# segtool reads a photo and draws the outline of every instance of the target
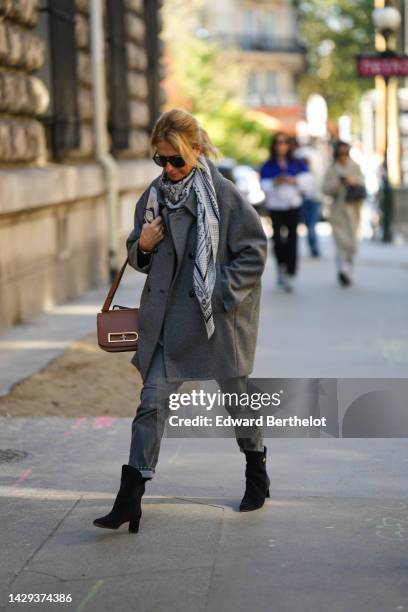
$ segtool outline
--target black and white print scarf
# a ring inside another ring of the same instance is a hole
[[[189,195],[191,188],[195,190],[197,201],[197,247],[193,275],[193,287],[202,312],[208,339],[213,335],[215,328],[211,302],[211,298],[216,280],[216,263],[219,239],[219,209],[215,190],[209,166],[205,157],[200,155],[199,160],[201,164],[194,168],[189,175],[180,181],[172,183],[163,171],[160,180],[160,186],[164,194],[166,206],[170,209],[178,208],[183,205]],[[152,186],[146,207],[145,220],[150,221],[157,215],[157,191]]]
[[[160,178],[160,186],[164,195],[166,206],[170,209],[175,209],[181,207],[187,199],[193,186],[194,176],[196,172],[196,168],[192,168],[194,169],[182,180],[175,182],[171,181],[166,173],[164,171]]]

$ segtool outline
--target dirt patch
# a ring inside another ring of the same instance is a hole
[[[71,417],[109,415],[116,416],[134,416],[138,405],[142,382],[138,371],[130,362],[133,352],[109,353],[99,348],[95,331],[76,341],[58,357],[54,359],[42,370],[13,386],[9,394],[0,398],[0,416],[56,416]]]

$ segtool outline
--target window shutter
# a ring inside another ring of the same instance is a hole
[[[148,101],[150,112],[150,130],[153,128],[154,124],[160,113],[160,83],[159,66],[160,46],[159,35],[160,31],[158,15],[159,5],[158,0],[144,0],[144,11],[146,34],[146,48],[148,63],[147,74],[149,95],[148,96]]]
[[[78,99],[77,94],[77,51],[75,37],[75,7],[74,0],[48,0],[48,5],[50,30],[49,30],[52,65],[52,83],[53,115],[51,119],[51,136],[54,155],[57,159],[61,158],[66,151],[78,148],[80,143]]]
[[[126,45],[127,39],[125,19],[125,4],[124,0],[107,0],[107,32],[109,71],[108,85],[109,95],[109,105],[108,128],[111,136],[112,150],[126,149],[129,144],[129,118],[128,95],[127,72],[128,66]]]

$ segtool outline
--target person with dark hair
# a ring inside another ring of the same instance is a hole
[[[336,246],[336,258],[338,279],[341,286],[349,286],[352,282],[352,271],[353,259],[357,251],[358,241],[358,232],[362,202],[365,196],[365,180],[358,164],[350,158],[350,144],[339,140],[334,146],[333,163],[327,172],[323,184],[323,191],[333,199],[329,217]]]
[[[300,177],[309,171],[306,161],[294,158],[291,138],[285,132],[278,132],[272,137],[269,159],[260,167],[261,184],[266,196],[266,206],[271,218],[273,229],[273,246],[278,268],[278,286],[289,292],[293,290],[295,277],[297,269],[297,228],[300,217],[300,210],[303,200]]]
[[[307,230],[307,239],[310,255],[314,257],[320,257],[320,247],[317,233],[316,226],[321,216],[321,205],[322,195],[319,188],[323,179],[325,172],[325,162],[313,140],[313,139],[303,136],[300,141],[296,139],[295,143],[294,156],[298,159],[302,159],[307,163],[310,173],[306,180],[302,182],[303,201],[301,211],[301,219]]]

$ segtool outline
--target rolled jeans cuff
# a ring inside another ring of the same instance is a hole
[[[155,473],[155,470],[146,468],[140,468],[136,466],[132,466],[139,470],[143,478],[147,478],[152,479]]]

